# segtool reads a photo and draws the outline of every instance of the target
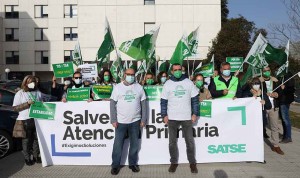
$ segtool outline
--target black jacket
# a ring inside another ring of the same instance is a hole
[[[280,97],[279,98],[279,104],[282,105],[287,105],[291,104],[294,100],[295,86],[295,81],[292,77],[292,79],[285,83],[285,87],[282,91],[282,93]],[[293,74],[289,73],[283,77],[283,82],[290,78],[292,75]],[[281,80],[282,82],[282,79]]]

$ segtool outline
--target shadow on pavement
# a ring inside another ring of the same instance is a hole
[[[23,169],[24,165],[24,159],[21,151],[17,152],[15,152],[10,155],[7,156],[2,159],[0,159],[0,177],[9,177],[13,175]]]
[[[214,177],[217,178],[228,178],[228,177],[227,173],[223,170],[215,170],[214,173]]]

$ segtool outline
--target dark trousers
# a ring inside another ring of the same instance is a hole
[[[170,120],[168,121],[169,139],[169,144],[170,162],[173,164],[177,164],[178,162],[178,155],[179,157],[177,142],[178,141],[177,136],[178,129],[181,125],[182,129],[183,135],[186,143],[187,157],[190,164],[196,163],[195,154],[195,146],[193,134],[193,124],[191,120],[181,121]]]
[[[40,154],[38,142],[36,129],[34,121],[34,119],[28,119],[23,121],[24,129],[26,132],[26,138],[23,138],[22,141],[23,154],[25,159],[29,160],[32,154],[34,158],[37,158],[39,155]]]
[[[135,122],[128,124],[124,124],[118,123],[118,126],[115,130],[115,136],[113,148],[112,157],[112,168],[117,168],[121,165],[120,164],[124,142],[127,133],[130,141],[130,145],[128,158],[129,164],[130,166],[135,165],[137,165],[139,146],[139,138],[140,124],[140,120]]]

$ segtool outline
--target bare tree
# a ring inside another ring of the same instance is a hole
[[[269,26],[271,30],[269,34],[269,38],[273,40],[278,41],[281,46],[285,46],[287,41],[288,40],[289,40],[294,52],[298,54],[300,54],[300,0],[281,0],[282,2],[285,6],[286,7],[289,20],[287,23],[283,24],[272,24]]]

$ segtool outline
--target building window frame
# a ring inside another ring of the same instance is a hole
[[[7,51],[5,52],[6,64],[19,64],[19,51]],[[7,54],[11,53],[10,54],[10,55]]]
[[[35,64],[49,64],[49,51],[43,50],[45,51],[35,51]]]
[[[18,10],[14,10],[20,6],[16,5],[5,5],[5,18],[12,19],[18,19],[19,17],[19,12]],[[8,12],[8,8],[10,8],[9,10]]]
[[[47,7],[48,9],[48,5],[34,5],[34,17],[37,18],[48,18],[48,13],[46,9]],[[38,9],[39,7],[40,9]],[[39,10],[39,12],[37,11]]]
[[[74,31],[78,31],[78,28],[76,27],[65,27],[64,30],[64,41],[76,41],[78,38],[78,32],[74,32]]]
[[[19,28],[5,28],[5,41],[19,41]],[[9,31],[10,31],[10,33],[6,33]]]
[[[64,18],[74,18],[78,16],[78,8],[77,4],[65,4],[64,7]]]
[[[144,0],[144,5],[155,5],[155,0]]]
[[[35,36],[35,41],[48,41],[48,40],[45,34],[45,30],[48,30],[48,28],[36,28],[34,29],[35,31],[34,30]]]
[[[75,50],[64,50],[64,62],[72,62],[72,52]],[[66,54],[67,52],[67,56]]]

